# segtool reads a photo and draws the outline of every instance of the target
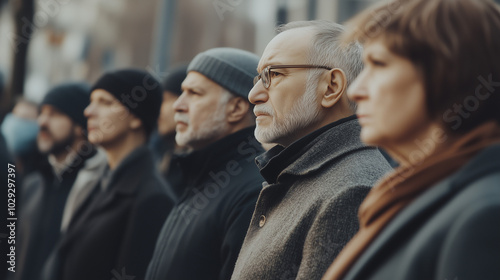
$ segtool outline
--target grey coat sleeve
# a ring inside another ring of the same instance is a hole
[[[303,255],[296,279],[301,279],[308,280],[321,278],[336,257],[347,243],[359,229],[358,210],[360,205],[370,190],[370,187],[362,186],[358,186],[347,189],[336,196],[329,200],[327,204],[322,206],[307,235],[304,246]]]

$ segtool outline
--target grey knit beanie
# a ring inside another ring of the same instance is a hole
[[[246,99],[253,86],[253,78],[258,75],[256,68],[258,67],[259,57],[252,53],[243,50],[232,48],[214,48],[198,54],[190,63],[187,71],[197,71],[231,92]]]

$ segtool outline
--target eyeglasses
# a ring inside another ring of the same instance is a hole
[[[255,77],[253,81],[254,85],[260,80],[262,79],[263,84],[266,89],[270,88],[271,82],[271,77],[270,73],[272,69],[276,69],[295,68],[301,68],[316,69],[320,68],[328,70],[332,70],[333,68],[327,66],[311,65],[304,65],[300,64],[302,65],[270,65],[265,68],[264,69],[260,74]]]

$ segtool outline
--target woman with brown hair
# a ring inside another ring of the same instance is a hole
[[[345,41],[359,40],[365,47],[364,56],[365,68],[349,89],[348,96],[358,104],[357,113],[362,127],[361,138],[366,143],[384,148],[402,165],[383,179],[373,188],[359,209],[360,230],[339,255],[327,272],[323,279],[366,279],[429,280],[500,279],[500,8],[490,0],[395,0],[365,11],[350,21]]]

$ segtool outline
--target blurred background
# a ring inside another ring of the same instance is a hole
[[[379,0],[150,0],[146,1],[132,0],[0,0],[0,82],[1,96],[0,120],[10,110],[15,99],[21,95],[37,103],[53,85],[66,81],[85,80],[92,83],[105,71],[126,67],[136,67],[150,71],[160,80],[169,68],[190,60],[199,52],[210,48],[223,46],[241,48],[260,55],[268,42],[275,34],[275,27],[279,24],[297,20],[327,19],[342,23],[361,9]]]

